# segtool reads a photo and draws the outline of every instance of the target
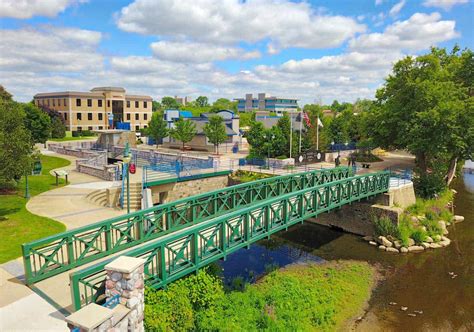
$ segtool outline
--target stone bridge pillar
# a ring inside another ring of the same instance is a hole
[[[112,331],[117,332],[140,332],[144,331],[143,318],[144,320],[144,266],[145,260],[140,258],[121,256],[105,266],[106,272],[106,296],[107,300],[105,305],[101,306],[94,303],[88,305],[67,317],[66,320],[71,331],[90,332]]]

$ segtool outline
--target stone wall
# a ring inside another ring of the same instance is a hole
[[[99,332],[104,331],[125,332],[129,331],[136,332],[144,331],[144,266],[145,260],[140,258],[121,256],[105,266],[106,272],[106,278],[105,282],[106,292],[106,303],[103,307],[96,304],[90,304],[65,318],[70,330],[77,328],[81,331],[88,331]]]
[[[114,165],[97,166],[89,165],[82,163],[77,163],[76,165],[76,169],[78,172],[94,176],[107,181],[114,181],[116,172],[118,172],[118,166]]]
[[[87,159],[97,156],[97,153],[81,147],[73,146],[58,144],[48,144],[48,150],[55,152],[59,154],[68,155],[80,158]]]
[[[183,198],[204,193],[215,190],[224,188],[228,186],[228,175],[221,175],[223,176],[218,176],[180,182],[165,184],[151,187],[153,204],[171,202]]]

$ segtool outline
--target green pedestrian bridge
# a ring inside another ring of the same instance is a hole
[[[387,171],[354,176],[350,168],[341,167],[333,169],[325,169],[274,177],[242,184],[182,199],[68,231],[22,245],[26,284],[32,284],[89,263],[94,263],[70,274],[70,284],[73,306],[76,310],[87,304],[104,301],[105,266],[117,256],[111,256],[129,248],[120,255],[145,258],[145,277],[147,285],[154,288],[160,288],[217,260],[224,258],[231,253],[307,219],[339,207],[389,191],[390,175]]]

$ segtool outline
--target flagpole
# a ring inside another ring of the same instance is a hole
[[[319,118],[319,114],[318,114],[316,126],[317,126],[317,134],[316,147],[316,151],[319,151],[319,120],[320,122]]]
[[[303,110],[301,110],[300,119],[299,140],[299,154],[301,155],[302,136],[302,128],[303,114]]]
[[[290,143],[289,158],[293,157],[292,156],[292,129],[293,131],[292,126],[292,121],[291,112],[290,114]]]

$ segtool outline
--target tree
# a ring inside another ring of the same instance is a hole
[[[30,131],[32,139],[34,143],[45,143],[51,135],[51,119],[47,114],[32,103],[26,103],[22,105],[25,112],[25,125],[26,129]]]
[[[263,158],[265,155],[265,148],[262,143],[265,142],[265,137],[266,130],[261,122],[253,121],[250,124],[250,128],[246,136],[248,143],[251,146],[249,154],[250,158]]]
[[[64,138],[66,133],[66,128],[62,119],[63,118],[57,117],[52,117],[51,120],[51,137],[54,138]]]
[[[7,91],[6,91],[2,85],[0,85],[0,99],[1,99],[5,101],[11,101],[12,99],[12,95]]]
[[[20,104],[4,98],[0,98],[0,187],[4,188],[8,187],[12,180],[18,180],[26,173],[31,171],[31,160],[30,155],[32,150],[31,137],[29,132],[25,127],[24,121],[25,119],[25,114]]]
[[[214,115],[209,117],[209,121],[204,127],[204,132],[209,141],[215,146],[215,151],[218,155],[219,151],[218,148],[220,144],[226,141],[227,137],[225,126],[222,116]]]
[[[368,127],[374,140],[383,147],[406,149],[416,156],[417,186],[425,196],[431,196],[437,192],[424,190],[429,187],[436,188],[430,184],[440,181],[432,177],[442,178],[447,186],[451,182],[459,159],[463,160],[472,158],[472,148],[474,144],[474,114],[473,79],[465,74],[473,70],[474,59],[473,52],[468,49],[461,51],[456,46],[449,54],[446,49],[432,48],[430,53],[415,58],[409,56],[397,62],[382,88],[377,91],[377,109],[370,115]]]
[[[193,122],[189,120],[184,120],[182,117],[175,122],[175,127],[170,129],[170,133],[171,137],[182,142],[182,147],[184,151],[185,143],[189,142],[193,139],[197,132],[196,130],[196,126]]]
[[[230,99],[222,98],[218,98],[213,104],[211,108],[211,111],[215,112],[221,110],[230,110],[236,112],[237,110],[237,103],[239,102],[233,101],[235,102],[228,100]]]
[[[155,140],[157,145],[158,145],[161,140],[169,135],[169,131],[167,122],[164,120],[162,112],[154,112],[147,128],[145,128],[145,134],[151,137]]]
[[[162,106],[165,110],[168,109],[178,109],[180,108],[180,104],[174,99],[176,98],[166,96],[162,98]]]
[[[208,106],[208,97],[204,96],[199,96],[196,100],[196,104],[200,107],[204,107]]]
[[[154,112],[161,111],[163,106],[162,107],[162,103],[161,105],[160,102],[156,101],[152,101],[152,112]]]

